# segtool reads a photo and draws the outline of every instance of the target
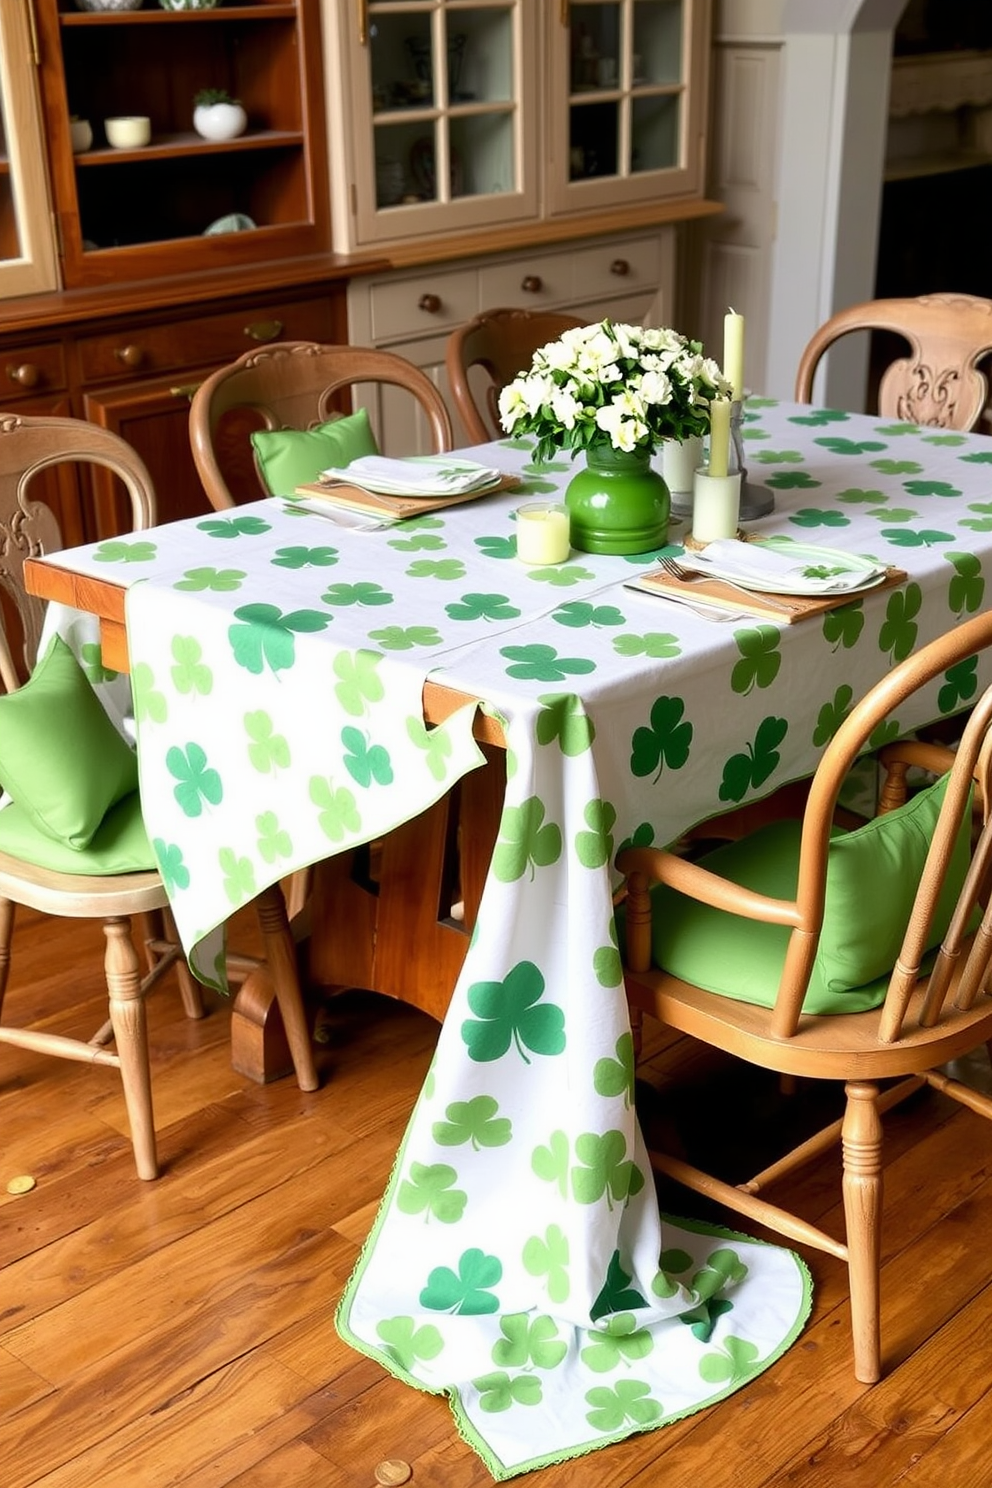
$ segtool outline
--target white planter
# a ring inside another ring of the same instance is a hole
[[[195,107],[193,115],[193,124],[196,131],[201,137],[213,141],[223,141],[232,139],[243,133],[247,125],[247,116],[243,107],[237,103],[202,104]]]

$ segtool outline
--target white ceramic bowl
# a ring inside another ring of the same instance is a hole
[[[161,8],[171,11],[198,10],[205,10],[214,8],[219,0],[158,0]]]
[[[143,0],[76,0],[77,8],[90,12],[134,11],[142,6]]]
[[[193,122],[196,132],[205,139],[217,142],[233,139],[243,133],[247,125],[247,113],[240,103],[222,102],[209,105],[196,105],[193,114]]]
[[[151,122],[149,116],[116,116],[104,120],[104,128],[108,144],[119,149],[130,149],[143,147],[148,144],[151,138]]]
[[[93,138],[92,127],[87,119],[75,119],[70,121],[70,133],[73,153],[83,153],[92,147]]]

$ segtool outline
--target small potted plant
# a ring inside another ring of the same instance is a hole
[[[243,133],[247,125],[247,115],[239,100],[231,98],[225,89],[207,88],[197,92],[194,97],[193,125],[197,133],[207,140],[220,141],[232,139]]]

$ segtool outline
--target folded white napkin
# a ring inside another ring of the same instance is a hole
[[[380,456],[363,456],[340,468],[329,468],[321,472],[321,480],[351,483],[376,493],[391,495],[430,496],[466,494],[496,483],[501,476],[497,469],[446,455],[434,455],[397,459]]]
[[[753,583],[762,582],[771,592],[778,583],[790,588],[801,587],[806,592],[838,592],[861,587],[884,571],[882,566],[870,565],[863,559],[853,559],[851,568],[845,566],[845,555],[827,549],[817,550],[804,544],[801,552],[790,553],[786,544],[776,548],[730,539],[718,539],[709,543],[700,551],[687,551],[678,561],[684,567],[731,581],[738,579]]]

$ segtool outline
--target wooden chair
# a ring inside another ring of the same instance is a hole
[[[801,357],[796,377],[795,398],[802,403],[811,402],[814,377],[821,356],[840,338],[856,331],[869,330],[899,334],[909,345],[909,354],[892,362],[883,373],[878,392],[878,412],[882,417],[955,430],[970,430],[976,426],[988,399],[988,380],[977,364],[992,351],[992,300],[965,294],[936,293],[915,298],[878,299],[849,307],[828,318],[810,340]]]
[[[763,829],[779,836],[778,891],[766,865],[755,878],[761,850],[757,833],[730,869],[729,849],[692,863],[665,851],[628,847],[616,860],[626,879],[625,984],[635,1029],[644,1014],[711,1046],[783,1076],[845,1082],[845,1115],[745,1182],[731,1183],[669,1153],[651,1152],[655,1170],[802,1245],[814,1247],[845,1261],[849,1267],[855,1375],[866,1383],[880,1378],[880,1238],[883,1178],[882,1113],[924,1083],[992,1120],[992,1099],[954,1080],[941,1067],[992,1039],[990,867],[992,863],[992,822],[971,833],[972,784],[977,775],[987,802],[987,758],[992,720],[992,689],[976,704],[948,774],[936,825],[915,853],[921,861],[911,876],[903,845],[907,810],[936,812],[939,795],[916,795],[895,815],[907,764],[925,760],[921,744],[891,745],[881,755],[891,776],[869,838],[853,832],[843,852],[859,854],[868,842],[887,844],[900,866],[873,878],[862,917],[868,944],[878,944],[885,904],[904,892],[907,919],[888,928],[895,953],[874,990],[880,1002],[861,1011],[803,1011],[826,964],[829,916],[836,911],[842,884],[834,857],[829,895],[826,880],[832,817],[845,774],[874,729],[915,691],[950,667],[992,645],[992,614],[971,619],[894,668],[851,712],[820,759],[801,824],[782,823]],[[763,1191],[840,1141],[846,1237],[838,1240],[788,1209],[786,1193],[775,1203]],[[716,938],[730,960],[722,982],[711,958]],[[768,952],[762,986],[741,987],[764,953]],[[923,952],[946,921],[932,970]],[[941,898],[956,877],[964,882],[956,899]]]
[[[370,348],[297,341],[282,343],[249,352],[211,375],[197,390],[191,402],[189,430],[194,461],[208,500],[219,511],[267,494],[254,471],[248,437],[252,429],[308,429],[333,417],[339,410],[342,390],[359,383],[383,384],[404,390],[416,400],[425,417],[433,451],[439,453],[453,449],[452,423],[442,396],[426,374],[397,354]]]
[[[0,1012],[9,977],[11,941],[17,904],[58,917],[102,919],[106,938],[105,969],[110,1001],[110,1020],[89,1041],[0,1023],[0,1042],[60,1057],[117,1068],[121,1074],[137,1170],[143,1180],[158,1176],[144,997],[153,984],[174,965],[188,1016],[202,1017],[204,1009],[199,986],[190,975],[169,915],[167,895],[157,870],[98,876],[55,871],[0,851]],[[73,461],[104,466],[122,480],[130,499],[133,531],[155,525],[155,503],[151,477],[138,455],[116,434],[79,419],[0,415],[0,585],[5,623],[0,625],[0,691],[11,692],[25,681],[34,665],[44,618],[44,604],[23,589],[23,560],[60,549],[63,541],[53,509],[30,496],[31,481],[42,472]],[[285,938],[285,912],[281,924],[273,923],[269,905],[260,903],[266,942],[283,974],[278,981],[279,1000],[301,1088],[314,1089],[317,1083],[298,983],[279,962]],[[145,946],[149,967],[143,976],[130,927],[134,916],[141,917],[149,931]],[[112,1033],[115,1049],[106,1048]]]
[[[446,348],[446,370],[451,397],[471,443],[479,444],[503,437],[498,411],[498,397],[503,387],[529,366],[534,352],[566,331],[587,323],[581,319],[565,313],[506,308],[484,311],[450,334]]]

